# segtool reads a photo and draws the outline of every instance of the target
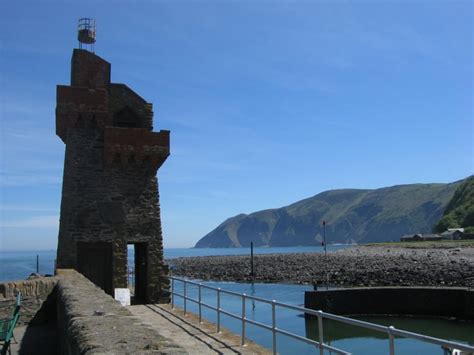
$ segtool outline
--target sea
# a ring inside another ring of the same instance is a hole
[[[474,322],[451,319],[423,318],[419,317],[357,317],[359,319],[384,325],[392,325],[396,328],[468,344],[474,346]],[[364,330],[343,324],[325,320],[323,325],[325,341],[335,347],[356,354],[373,355],[388,354],[389,348],[388,338],[383,334],[368,330]],[[56,256],[56,250],[36,251],[0,252],[0,282],[23,279],[38,270],[42,274],[52,274]],[[203,284],[239,293],[243,293],[294,305],[302,306],[304,302],[304,292],[312,289],[312,285],[217,282],[202,280]],[[276,316],[277,327],[314,340],[318,340],[317,321],[306,318],[299,312],[277,307]],[[228,255],[249,255],[249,248],[164,248],[165,259],[195,256]],[[444,355],[443,349],[439,346],[415,340],[396,337],[395,343],[396,354]],[[282,335],[277,335],[278,354],[318,354],[315,347]],[[246,317],[265,324],[271,325],[271,310],[267,304],[247,301]],[[315,252],[324,252],[323,247],[295,247],[275,248],[254,248],[254,254],[261,254]],[[270,332],[249,324],[247,328],[247,337],[268,348],[272,347],[272,337]],[[221,307],[230,313],[241,314],[242,307],[240,299],[234,296],[222,294]],[[223,314],[221,320],[222,326],[240,335],[241,322]],[[202,292],[203,302],[215,306],[216,300],[215,292],[208,290]],[[212,322],[216,322],[215,311],[203,309],[203,317]],[[328,245],[327,250],[329,252],[349,247],[348,245]],[[197,298],[197,287],[187,287],[189,297]],[[199,309],[192,303],[188,302],[187,309],[197,314]],[[182,307],[182,300],[176,298],[176,305]],[[178,282],[175,287],[180,287]]]
[[[38,272],[42,274],[53,274],[56,256],[56,250],[36,251],[0,251],[0,282],[14,280],[25,279],[32,273]],[[250,248],[164,248],[164,255],[165,259],[170,259],[182,257],[209,256],[238,255],[248,255],[250,252]],[[301,247],[254,247],[254,254],[296,253],[313,252],[324,252],[323,246]],[[345,244],[332,244],[327,246],[327,251],[330,252],[349,247],[351,245]],[[132,247],[130,245],[129,252],[129,260],[133,259]]]

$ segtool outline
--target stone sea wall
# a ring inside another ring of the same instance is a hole
[[[58,277],[46,277],[32,276],[30,279],[0,283],[0,318],[10,318],[18,292],[21,292],[22,296],[19,323],[20,325],[29,323],[34,324],[42,323],[55,317],[55,310],[56,296],[55,289],[58,281]]]
[[[407,315],[453,317],[467,319],[474,319],[474,290],[466,288],[417,287],[372,287],[370,288],[359,288],[310,291],[305,292],[305,307],[330,313],[349,315],[365,315],[369,314],[390,315]]]
[[[187,353],[176,344],[160,335],[149,326],[143,323],[115,300],[75,270],[58,270],[59,280],[58,284],[57,317],[58,325],[59,353],[67,355],[72,354],[184,354]]]

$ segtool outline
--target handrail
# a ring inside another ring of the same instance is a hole
[[[351,353],[345,351],[323,343],[318,342],[278,328],[276,326],[276,316],[275,309],[277,302],[257,297],[212,287],[200,283],[173,277],[168,277],[171,281],[171,288],[170,292],[171,296],[172,308],[174,308],[174,297],[177,296],[183,298],[184,302],[183,310],[185,315],[187,312],[187,300],[196,303],[199,307],[199,321],[202,322],[202,315],[201,306],[217,312],[217,325],[216,323],[217,332],[220,332],[220,315],[221,313],[241,321],[242,332],[241,337],[241,345],[245,345],[246,338],[245,334],[246,328],[246,323],[250,324],[272,331],[273,337],[272,342],[273,354],[277,353],[276,333],[279,333],[308,343],[316,346],[322,351],[325,349],[333,352],[337,354],[350,355]],[[245,301],[247,298],[253,300],[263,302],[272,305],[272,326],[246,318],[245,313]],[[198,299],[188,297],[186,284],[198,286],[199,299],[201,296],[201,288],[217,291],[217,307],[204,303]],[[242,315],[238,315],[227,311],[220,307],[221,298],[220,295],[222,293],[237,296],[242,298]],[[179,281],[183,283],[183,295],[175,292],[174,281]]]
[[[338,354],[350,355],[351,353],[334,347],[324,343],[323,328],[323,319],[328,319],[384,333],[388,335],[389,345],[389,355],[395,355],[395,336],[414,339],[454,349],[474,352],[474,347],[464,344],[432,337],[399,329],[392,326],[385,326],[324,312],[320,310],[315,310],[266,299],[259,297],[248,295],[213,287],[197,282],[175,277],[168,277],[171,281],[171,304],[173,309],[175,302],[175,296],[182,298],[184,302],[183,310],[185,315],[187,312],[187,301],[193,302],[197,304],[199,308],[199,321],[202,322],[202,307],[208,308],[217,312],[217,332],[220,332],[220,317],[221,313],[241,321],[241,345],[244,345],[246,340],[246,323],[251,324],[267,330],[272,331],[272,348],[273,354],[277,354],[277,349],[276,334],[281,334],[315,346],[320,350],[320,355],[324,354],[324,350],[328,350]],[[279,328],[276,325],[276,307],[280,307],[297,311],[318,317],[318,341],[307,338]],[[270,304],[272,308],[272,324],[270,325],[246,318],[246,300],[251,300],[260,302]],[[240,297],[242,301],[242,310],[240,315],[227,311],[221,308],[221,294],[226,294]],[[216,291],[217,299],[217,307],[202,302],[201,289],[206,289]],[[188,296],[186,284],[193,285],[198,287],[198,300]],[[183,282],[183,294],[176,293],[175,281]]]

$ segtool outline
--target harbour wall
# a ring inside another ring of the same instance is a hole
[[[57,292],[57,323],[59,343],[59,353],[67,355],[72,354],[111,354],[154,353],[185,354],[185,352],[176,344],[160,335],[153,329],[131,314],[129,310],[123,307],[114,299],[75,270],[65,269],[57,271],[59,278]]]
[[[17,293],[22,292],[22,297],[20,321],[24,324],[28,324],[25,335],[28,333],[28,327],[33,326],[41,322],[56,322],[58,354],[70,355],[103,354],[187,354],[180,346],[168,339],[133,315],[130,311],[78,272],[71,269],[57,270],[57,276],[51,277],[39,277],[28,280],[0,283],[0,305],[12,305],[2,309],[1,318],[8,318],[11,314]]]
[[[449,317],[453,317],[465,319],[474,319],[474,289],[466,288],[417,287],[369,287],[367,288],[348,288],[342,289],[309,291],[305,292],[305,307],[341,315],[403,315]]]
[[[11,318],[13,306],[15,303],[17,293],[21,292],[22,296],[19,323],[20,325],[29,324],[40,324],[46,322],[50,319],[55,317],[56,303],[56,288],[58,281],[58,277],[52,277],[36,276],[33,274],[29,279],[0,283],[0,319]]]

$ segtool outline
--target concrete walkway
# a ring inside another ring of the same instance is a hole
[[[144,322],[155,328],[159,334],[174,341],[182,347],[190,354],[197,354],[201,355],[212,354],[271,354],[271,351],[248,340],[242,348],[240,336],[221,327],[221,333],[217,333],[215,324],[206,321],[199,323],[198,317],[190,313],[184,316],[182,309],[177,308],[173,311],[169,304],[157,304],[153,305],[139,305],[127,307],[134,315],[139,317]],[[57,350],[57,331],[55,323],[36,326],[32,325],[17,327],[14,332],[17,342],[11,344],[11,355],[55,355]]]
[[[159,332],[159,334],[172,340],[181,346],[191,354],[270,354],[271,351],[247,340],[245,346],[241,347],[241,337],[225,329],[221,328],[221,333],[217,333],[215,324],[210,323],[206,321],[200,324],[198,317],[190,313],[184,316],[182,310],[177,308],[173,311],[169,304],[157,304],[153,305],[138,305],[127,307],[133,314],[139,317],[145,323],[149,324]]]
[[[53,355],[57,354],[57,329],[55,323],[46,323],[48,324],[37,325],[19,326],[15,328],[14,333],[16,341],[11,342],[10,350],[12,355]]]

